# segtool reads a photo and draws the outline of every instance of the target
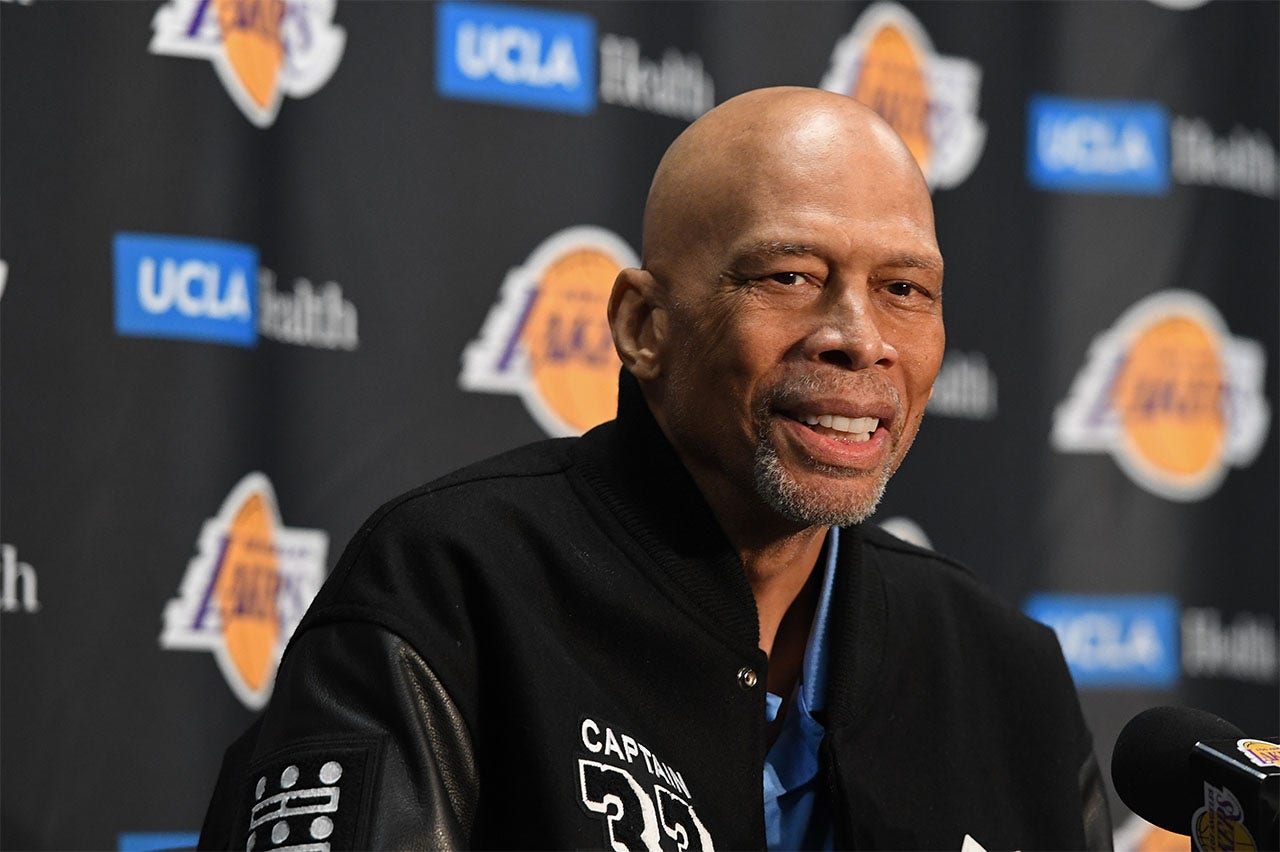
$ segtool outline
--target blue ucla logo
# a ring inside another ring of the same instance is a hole
[[[131,233],[119,233],[114,239],[115,301],[115,328],[121,335],[185,339],[252,347],[257,341],[258,251],[251,245],[201,238]]]
[[[1179,609],[1176,599],[1166,595],[1079,595],[1042,593],[1030,596],[1024,604],[1026,614],[1054,629],[1077,687],[1169,687],[1175,684],[1180,674],[1178,637]]]
[[[1163,107],[1153,102],[1089,101],[1037,95],[1030,100],[1028,111],[1028,179],[1037,188],[1066,192],[1106,192],[1140,194],[1159,194],[1167,192],[1170,184],[1169,119]]]
[[[581,14],[499,5],[447,2],[437,6],[437,89],[445,97],[492,102],[583,114],[593,112],[596,103],[595,24],[591,17]]]

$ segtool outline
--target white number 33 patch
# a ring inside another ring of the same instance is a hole
[[[587,811],[604,821],[604,835],[607,848],[620,852],[664,852],[663,839],[667,840],[666,849],[674,848],[678,852],[711,852],[714,848],[713,840],[687,801],[660,784],[654,784],[653,795],[639,784],[631,773],[619,767],[586,759],[578,759],[579,787],[583,804]]]

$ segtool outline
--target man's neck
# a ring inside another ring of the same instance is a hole
[[[747,578],[755,598],[760,630],[760,647],[769,657],[766,684],[767,690],[783,699],[783,704],[768,730],[768,742],[771,746],[782,729],[787,709],[787,701],[801,677],[809,636],[820,596],[823,573],[817,566],[827,532],[825,528],[815,528],[779,542],[766,549],[741,554]]]
[[[717,519],[729,542],[740,558],[755,600],[759,621],[759,645],[770,657],[770,692],[776,668],[791,669],[774,651],[781,631],[784,644],[778,650],[791,649],[798,638],[799,650],[794,669],[797,675],[817,599],[816,593],[807,597],[800,594],[812,575],[828,531],[827,526],[805,526],[780,514],[753,494],[744,498],[740,490],[719,475],[693,463],[677,447],[677,452]]]
[[[646,398],[650,411],[719,522],[724,533],[741,560],[755,600],[759,622],[759,646],[769,657],[768,691],[787,697],[801,670],[805,647],[818,599],[819,583],[810,583],[816,565],[829,529],[825,526],[807,526],[786,517],[711,464],[704,464],[674,441],[659,407]]]
[[[775,667],[775,646],[791,647],[799,638],[799,657],[803,656],[804,646],[817,602],[820,576],[814,569],[820,556],[827,533],[826,527],[814,527],[764,546],[750,549],[739,548],[747,579],[755,599],[760,625],[760,646],[771,658],[770,681]]]

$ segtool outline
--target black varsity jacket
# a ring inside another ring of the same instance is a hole
[[[229,748],[201,836],[200,848],[261,849],[324,843],[331,848],[598,848],[668,850],[764,848],[765,656],[758,648],[758,615],[741,564],[629,377],[624,378],[619,417],[582,437],[540,442],[457,472],[387,503],[356,534],[289,644],[269,706],[247,734]],[[960,849],[967,835],[987,850],[1110,848],[1105,795],[1073,687],[1054,636],[986,593],[963,567],[867,526],[842,533],[831,616],[827,732],[821,748],[823,794],[833,803],[838,845],[863,849]]]

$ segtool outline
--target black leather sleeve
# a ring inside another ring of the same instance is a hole
[[[1086,846],[1086,850],[1104,850],[1108,852],[1113,849],[1113,833],[1108,804],[1107,793],[1096,757],[1090,753],[1080,771],[1079,779]]]
[[[251,730],[228,750],[200,839],[200,848],[267,849],[282,845],[328,843],[332,849],[380,848],[460,849],[469,847],[479,788],[471,735],[453,700],[422,657],[394,633],[365,622],[340,622],[314,627],[295,637],[281,667],[269,707]]]

